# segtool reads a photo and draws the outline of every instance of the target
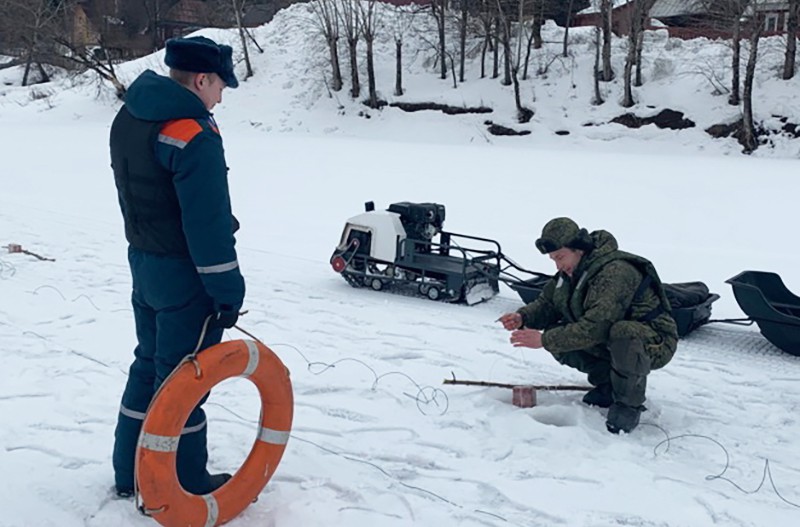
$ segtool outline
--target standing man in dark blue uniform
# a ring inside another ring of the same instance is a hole
[[[170,68],[169,78],[147,70],[133,82],[111,128],[110,143],[112,166],[125,227],[133,286],[132,300],[138,344],[122,399],[115,435],[113,458],[117,494],[126,498],[134,493],[134,453],[145,414],[155,391],[183,358],[194,351],[202,337],[201,349],[219,343],[224,329],[234,326],[243,302],[245,287],[236,256],[234,233],[239,226],[232,214],[222,139],[210,110],[220,101],[224,87],[237,88],[232,61],[232,48],[200,36],[167,41],[165,62]],[[230,479],[230,474],[208,474],[206,419],[200,403],[191,414],[181,434],[177,456],[177,471],[180,482],[187,491],[198,495],[211,492]]]

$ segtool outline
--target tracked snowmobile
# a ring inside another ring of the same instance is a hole
[[[376,211],[373,202],[367,202],[363,213],[349,219],[344,228],[341,239],[330,260],[333,269],[354,287],[369,287],[377,291],[392,289],[398,292],[426,297],[430,299],[474,304],[493,297],[499,292],[499,282],[504,282],[521,294],[536,297],[550,276],[523,269],[504,255],[498,242],[490,239],[444,231],[445,208],[442,204],[401,202],[392,204],[384,211]],[[511,268],[534,276],[526,281],[508,272]]]

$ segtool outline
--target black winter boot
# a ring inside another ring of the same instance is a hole
[[[644,410],[644,406],[632,407],[616,401],[609,409],[606,425],[608,431],[614,434],[618,434],[621,432],[629,433],[639,425],[640,415]]]
[[[128,499],[134,497],[135,492],[133,488],[115,486],[115,492],[117,497],[123,499]]]
[[[602,408],[607,408],[611,406],[613,402],[612,387],[610,381],[596,386],[585,394],[582,400],[586,404],[590,406],[596,406]]]

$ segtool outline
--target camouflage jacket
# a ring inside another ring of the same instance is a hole
[[[663,310],[654,319],[644,322],[661,336],[677,338],[676,325],[670,314],[670,305],[654,267],[644,258],[618,250],[618,245],[613,235],[603,230],[590,233],[596,248],[584,256],[571,278],[560,272],[547,283],[539,297],[533,302],[518,310],[523,318],[523,327],[544,330],[542,340],[544,348],[554,354],[586,349],[607,343],[611,326],[620,320],[641,320],[661,306]],[[636,292],[646,275],[651,275],[651,284],[637,302],[633,303]]]

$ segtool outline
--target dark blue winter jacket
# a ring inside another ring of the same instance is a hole
[[[227,170],[221,136],[212,116],[199,97],[173,80],[147,70],[132,83],[126,95],[125,104],[116,117],[111,132],[111,157],[128,240],[132,248],[164,257],[190,259],[217,310],[238,310],[242,305],[244,294],[244,282],[238,266],[234,234],[238,224],[232,214],[227,179]]]

